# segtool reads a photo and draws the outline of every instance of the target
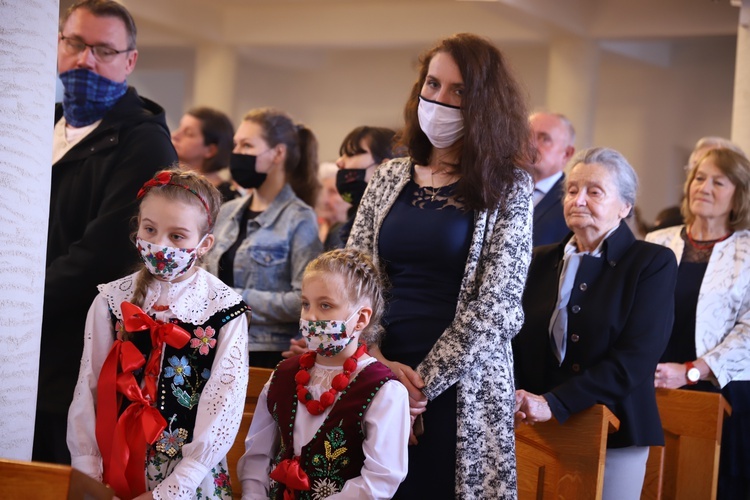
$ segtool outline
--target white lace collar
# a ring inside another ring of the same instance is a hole
[[[241,302],[242,297],[217,278],[201,268],[197,268],[196,272],[189,279],[176,283],[168,283],[154,280],[149,284],[142,309],[148,313],[153,313],[152,308],[158,301],[163,304],[168,304],[171,312],[176,318],[183,322],[198,325],[205,323],[209,318],[218,312]],[[135,290],[136,273],[115,281],[97,286],[99,291],[106,299],[111,310],[118,319],[122,319],[120,304],[124,301],[131,301]]]

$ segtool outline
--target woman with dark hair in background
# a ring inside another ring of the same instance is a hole
[[[520,166],[531,161],[530,133],[523,96],[500,51],[482,37],[460,33],[443,40],[421,57],[419,74],[406,105],[403,139],[410,157],[391,160],[374,171],[357,213],[348,245],[369,253],[384,271],[391,286],[388,309],[383,321],[386,333],[381,346],[371,346],[370,353],[390,367],[409,390],[413,415],[417,418],[418,443],[409,448],[409,471],[395,498],[516,498],[513,362],[510,341],[524,323],[521,299],[531,252],[531,178]]]
[[[179,127],[172,135],[172,143],[176,151],[182,167],[204,175],[221,192],[224,203],[241,195],[236,186],[232,181],[229,169],[229,161],[233,145],[234,129],[230,120],[223,112],[207,107],[197,107],[187,111],[180,121]]]
[[[222,207],[215,228],[216,246],[206,259],[206,268],[240,293],[252,310],[252,327],[250,331],[250,365],[274,368],[281,359],[281,354],[289,345],[290,339],[298,333],[302,274],[307,263],[321,252],[322,245],[319,239],[315,213],[312,208],[319,189],[317,174],[317,141],[311,130],[302,125],[296,125],[289,116],[278,110],[263,108],[249,111],[238,128],[234,138],[235,146],[230,162],[232,176],[239,185],[253,191],[248,196],[230,201]]]
[[[339,169],[336,180],[336,187],[343,200],[351,204],[348,215],[348,219],[339,230],[339,236],[342,246],[346,243],[350,233],[358,207],[368,183],[372,177],[377,166],[394,157],[394,139],[396,132],[391,129],[382,127],[360,126],[351,131],[342,142],[339,152],[340,156],[336,162]]]

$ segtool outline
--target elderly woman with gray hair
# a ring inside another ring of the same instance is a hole
[[[638,181],[634,170],[620,153],[606,148],[592,148],[577,153],[567,165],[563,206],[566,223],[573,233],[559,244],[535,247],[523,300],[525,324],[513,342],[516,376],[516,422],[533,423],[555,419],[562,424],[572,415],[598,403],[606,405],[620,420],[620,429],[608,437],[603,499],[638,499],[641,492],[649,446],[665,444],[655,398],[654,369],[667,343],[673,323],[673,299],[677,270],[675,255],[663,247],[637,240],[623,220],[630,215],[635,202]]]

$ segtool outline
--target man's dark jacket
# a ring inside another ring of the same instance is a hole
[[[564,239],[570,232],[565,221],[562,202],[563,194],[564,174],[558,180],[534,208],[532,243],[534,247],[549,244],[558,243]]]
[[[165,119],[164,110],[157,104],[138,95],[132,86],[127,92],[105,116],[99,126],[77,144],[52,166],[50,215],[48,238],[38,399],[38,411],[66,415],[71,402],[82,355],[85,320],[89,306],[98,292],[97,286],[131,273],[139,257],[129,237],[132,230],[131,220],[137,213],[137,191],[158,170],[169,166],[177,160]],[[62,105],[56,106],[55,123],[62,117]]]

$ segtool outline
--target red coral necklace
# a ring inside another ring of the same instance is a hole
[[[351,373],[355,371],[357,367],[357,361],[366,351],[366,345],[363,344],[358,347],[355,353],[344,362],[342,373],[335,376],[332,381],[332,387],[321,395],[320,400],[315,400],[306,387],[310,380],[309,369],[314,366],[317,355],[316,351],[309,351],[303,354],[300,359],[300,368],[295,377],[295,381],[297,384],[297,395],[298,401],[303,402],[309,413],[313,415],[320,415],[329,407],[333,404],[337,393],[344,390],[349,385]]]
[[[704,244],[697,243],[693,238],[691,234],[690,227],[686,227],[686,234],[689,242],[691,246],[698,250],[709,250],[713,248],[715,244],[725,240],[733,234],[732,230],[725,235],[718,239],[715,240],[700,242]]]

